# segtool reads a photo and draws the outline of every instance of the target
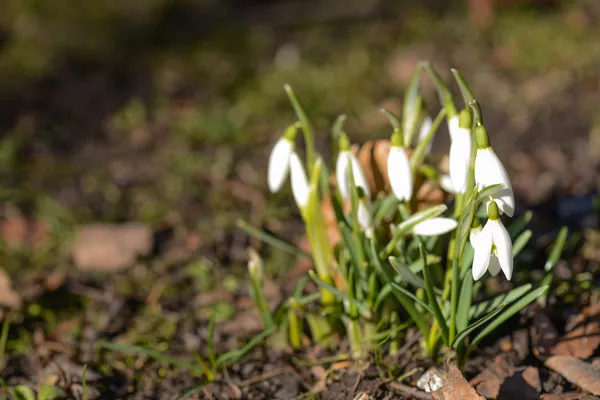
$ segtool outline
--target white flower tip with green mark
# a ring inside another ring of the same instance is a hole
[[[449,218],[438,217],[434,218],[428,219],[417,224],[412,228],[412,233],[416,235],[423,236],[436,236],[444,234],[449,232],[453,230],[457,227],[457,221],[453,219]]]
[[[294,145],[291,141],[284,137],[281,137],[274,146],[269,156],[268,169],[268,187],[271,193],[278,192],[284,184],[289,172],[290,162],[290,157],[294,149]]]
[[[409,159],[404,148],[397,146],[392,146],[390,149],[387,161],[388,175],[392,191],[399,200],[407,202],[411,200],[413,189],[412,173]]]
[[[338,156],[336,163],[336,175],[337,185],[344,200],[350,200],[350,190],[351,190],[348,177],[348,167],[351,165],[355,185],[363,189],[365,196],[370,197],[370,189],[366,177],[358,160],[352,152],[348,150],[349,151],[341,151]]]
[[[469,129],[459,127],[459,116],[450,117],[448,124],[451,140],[451,144],[449,154],[449,170],[451,180],[455,193],[464,193],[466,190],[470,156],[472,143],[471,136]]]
[[[486,187],[498,184],[503,186],[490,195],[502,212],[510,217],[514,216],[515,203],[513,190],[507,173],[501,161],[491,147],[480,149],[477,150],[475,162],[475,182],[481,191]]]
[[[299,157],[296,152],[292,152],[289,159],[290,161],[291,182],[292,192],[295,200],[299,208],[305,207],[308,202],[309,194],[309,186],[305,170]]]
[[[497,275],[501,269],[508,280],[511,280],[513,269],[512,242],[506,229],[499,219],[489,219],[479,234],[476,235],[475,240],[471,237],[471,242],[474,246],[474,256],[472,269],[473,279],[478,280],[489,270],[492,275]]]
[[[263,261],[262,259],[255,250],[251,248],[249,251],[248,267],[251,279],[257,282],[261,282],[263,274]]]

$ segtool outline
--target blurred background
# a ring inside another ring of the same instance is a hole
[[[139,314],[143,303],[178,311],[204,304],[199,297],[208,286],[215,266],[244,265],[249,238],[234,226],[239,217],[293,241],[301,229],[289,191],[266,196],[266,158],[274,142],[295,117],[282,86],[289,82],[307,109],[319,133],[318,143],[323,154],[330,153],[330,127],[339,113],[348,114],[347,131],[354,142],[387,137],[391,130],[379,107],[399,111],[404,90],[419,60],[430,60],[458,95],[448,68],[459,68],[481,103],[492,144],[507,167],[523,209],[566,196],[587,196],[598,188],[600,151],[600,3],[596,0],[423,0],[100,0],[84,2],[65,0],[3,0],[0,6],[0,174],[2,261],[13,297],[6,295],[0,305],[16,308],[29,304],[21,318],[45,322],[43,332],[54,332],[62,321],[103,310],[112,322],[98,322],[89,338],[79,324],[79,337],[92,341],[104,333],[157,332]],[[440,108],[431,81],[424,76],[423,86],[428,109],[434,116]],[[30,327],[22,330],[23,341],[11,345],[24,353],[34,341]],[[446,153],[448,144],[446,127],[441,127],[434,148]],[[274,254],[269,264],[274,272],[288,267],[283,255]],[[93,273],[128,269],[126,278],[115,279]],[[234,292],[240,284],[234,280],[219,282]],[[97,295],[90,304],[80,299],[91,291]],[[116,297],[124,299],[119,309],[109,306]],[[126,322],[112,321],[126,309]],[[561,211],[555,207],[545,217],[552,218]],[[140,253],[145,257],[141,267],[135,261]],[[62,294],[40,299],[63,288]]]

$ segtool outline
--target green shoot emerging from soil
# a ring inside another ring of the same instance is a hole
[[[491,146],[479,105],[465,81],[456,70],[451,70],[463,96],[464,108],[458,110],[450,91],[431,65],[423,63],[417,69],[405,94],[402,118],[387,110],[381,110],[391,123],[391,140],[377,142],[373,155],[384,160],[364,163],[344,130],[345,115],[338,118],[331,131],[339,147],[335,162],[327,163],[315,150],[315,130],[305,110],[291,87],[284,87],[299,120],[291,124],[273,148],[269,161],[268,182],[271,192],[279,191],[289,178],[294,198],[303,218],[314,268],[309,274],[320,293],[305,294],[303,282],[291,297],[275,311],[269,310],[262,287],[262,262],[256,253],[251,254],[249,266],[252,292],[266,331],[272,330],[279,339],[286,338],[292,348],[301,347],[306,334],[320,346],[332,346],[336,332],[347,338],[354,359],[363,358],[387,341],[389,353],[397,352],[402,338],[401,331],[414,324],[421,333],[423,348],[428,357],[452,359],[463,365],[471,350],[502,323],[546,292],[551,275],[535,290],[529,282],[505,293],[489,293],[482,281],[488,271],[493,276],[501,271],[508,281],[513,277],[513,258],[531,238],[531,231],[522,232],[526,215],[505,228],[501,217],[513,217],[515,207],[512,187],[504,167]],[[424,70],[434,80],[442,107],[435,120],[429,117],[420,93],[420,81]],[[445,118],[451,141],[446,167],[430,151],[432,139]],[[304,255],[298,249],[240,222],[246,231],[282,249]],[[297,152],[296,142],[299,134],[304,135],[304,162]],[[437,192],[436,200],[424,198],[423,191]],[[330,173],[327,165],[335,165],[335,173]]]

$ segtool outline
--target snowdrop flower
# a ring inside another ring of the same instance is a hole
[[[492,200],[496,203],[501,211],[510,217],[513,217],[515,205],[513,190],[507,173],[502,163],[489,144],[487,132],[483,126],[478,126],[476,129],[477,147],[478,145],[475,162],[475,182],[480,190],[492,185],[499,184],[503,186],[493,193],[491,195]]]
[[[481,234],[482,228],[481,224],[478,218],[474,216],[472,225],[470,231],[469,240],[472,247],[474,248],[476,247],[476,243],[479,236]]]
[[[366,236],[371,239],[374,237],[373,230],[372,222],[372,218],[369,204],[361,188],[357,188],[359,189],[359,196],[360,198],[357,211],[357,216],[358,222],[361,227],[365,232]]]
[[[418,137],[418,140],[421,141],[425,139],[432,127],[433,121],[431,117],[427,115],[423,120],[422,124],[421,125]],[[432,142],[430,142],[425,149],[425,154],[429,154],[431,150],[432,146]]]
[[[511,279],[513,268],[512,243],[509,234],[499,218],[500,214],[496,203],[492,201],[488,206],[488,220],[481,232],[472,236],[471,243],[474,244],[474,257],[472,269],[473,279],[478,281],[488,269],[492,275],[497,275],[501,269],[508,280]]]
[[[452,184],[456,193],[465,193],[469,167],[469,162],[472,144],[470,131],[471,121],[471,116],[470,109],[466,108],[458,115],[450,117],[448,121],[448,126],[451,140],[451,144],[449,154],[449,171]]]
[[[346,135],[342,132],[340,136],[339,145],[340,152],[337,159],[336,166],[336,174],[337,184],[343,199],[349,201],[351,190],[348,177],[348,169],[351,165],[355,185],[363,190],[366,196],[370,198],[370,192],[368,182],[360,164],[356,156],[352,153],[349,140]]]
[[[294,150],[294,144],[297,134],[297,125],[295,124],[287,129],[282,137],[277,141],[272,150],[269,157],[268,168],[268,187],[271,193],[278,192],[284,184],[289,172],[290,164],[290,157]]]
[[[441,188],[445,191],[449,193],[456,194],[454,190],[450,176],[447,174],[442,174],[439,178],[439,182],[438,182]]]
[[[297,153],[292,152],[290,156],[291,184],[293,196],[299,208],[304,208],[308,202],[309,194],[309,186],[306,174],[303,166]]]
[[[434,218],[428,219],[417,224],[412,228],[412,233],[416,235],[423,236],[436,236],[444,234],[449,232],[453,230],[457,227],[457,221],[453,219],[449,218],[438,217]]]
[[[402,134],[399,130],[395,130],[391,139],[391,145],[387,161],[387,170],[390,183],[393,194],[401,201],[409,202],[412,196],[413,186],[412,173],[409,160],[403,145],[403,138]]]

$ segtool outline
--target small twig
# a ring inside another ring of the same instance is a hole
[[[416,388],[397,382],[390,382],[387,386],[393,390],[398,391],[411,397],[411,398],[427,400],[432,400],[433,398],[431,394],[422,391]]]
[[[354,397],[357,389],[362,379],[362,373],[358,373],[357,376],[356,380],[353,386],[351,391],[352,397]]]
[[[265,372],[265,373],[255,376],[254,376],[242,381],[239,385],[244,388],[253,384],[272,378],[281,374],[284,372],[283,368],[279,369],[277,369]]]

